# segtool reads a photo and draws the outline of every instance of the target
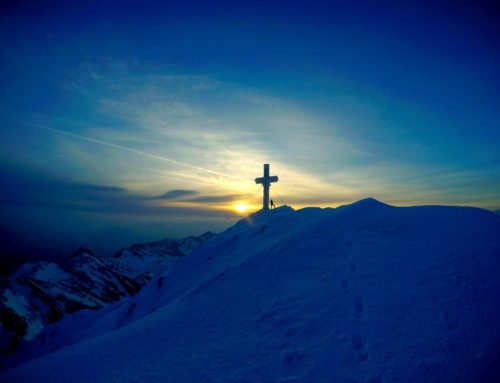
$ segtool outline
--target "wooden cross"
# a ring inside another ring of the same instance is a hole
[[[264,164],[264,176],[255,179],[256,184],[262,184],[264,192],[263,197],[263,210],[269,210],[269,189],[271,185],[271,183],[276,182],[278,182],[278,177],[276,176],[269,176],[269,171],[270,165],[268,164]]]

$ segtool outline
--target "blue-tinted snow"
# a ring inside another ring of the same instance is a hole
[[[75,343],[5,372],[0,377],[1,382],[387,382],[475,382],[491,378],[500,343],[500,216],[477,208],[435,206],[397,208],[368,199],[336,209],[309,208],[296,211],[287,207],[254,214],[203,245],[152,282],[137,296],[99,312],[80,313],[44,330],[42,350],[49,345]]]

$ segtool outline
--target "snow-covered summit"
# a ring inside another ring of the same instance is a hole
[[[492,212],[475,208],[438,206],[394,207],[372,200],[363,201],[336,209],[309,208],[296,210],[287,207],[253,214],[201,246],[153,279],[139,294],[99,311],[78,313],[46,328],[31,344],[32,357],[56,349],[46,346],[57,344],[63,348],[4,372],[0,377],[1,382],[81,381],[218,382],[457,382],[487,381],[494,375],[500,341],[500,217]]]
[[[366,198],[358,201],[354,203],[348,205],[344,205],[339,207],[341,209],[354,209],[359,210],[363,209],[367,211],[368,212],[372,211],[376,209],[391,207],[390,205],[381,202],[374,198],[369,197],[371,198]]]

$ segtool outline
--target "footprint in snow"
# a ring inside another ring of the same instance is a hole
[[[368,358],[368,354],[365,349],[365,341],[363,337],[358,333],[355,333],[351,335],[351,343],[352,347],[356,354],[358,360],[361,361],[366,361]]]

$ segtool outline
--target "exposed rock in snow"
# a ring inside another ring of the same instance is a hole
[[[2,327],[1,338],[0,343],[4,352],[14,349],[22,339],[30,340],[43,329],[45,325],[59,320],[66,314],[85,309],[95,310],[128,296],[136,294],[148,280],[161,270],[187,254],[200,244],[215,235],[211,233],[206,233],[197,237],[188,237],[180,240],[168,239],[152,243],[137,245],[121,250],[111,257],[98,257],[89,249],[85,247],[80,248],[61,264],[48,262],[28,263],[21,266],[10,278],[1,278],[0,311],[0,323]]]
[[[394,207],[370,199],[335,209],[308,208],[295,211],[288,207],[253,214],[198,248],[180,262],[162,272],[137,295],[97,311],[82,311],[50,326],[24,348],[17,361],[40,357],[1,373],[0,382],[107,382],[111,381],[178,382],[478,382],[493,378],[500,347],[500,217],[483,209],[444,206]]]

